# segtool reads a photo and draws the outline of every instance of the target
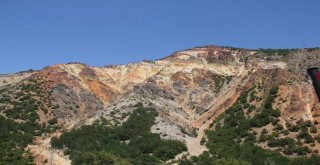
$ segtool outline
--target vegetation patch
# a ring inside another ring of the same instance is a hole
[[[41,81],[36,79],[29,79],[24,82],[16,87],[8,87],[0,91],[0,115],[0,138],[0,164],[15,164],[20,165],[29,164],[33,164],[33,158],[29,152],[24,150],[28,144],[32,144],[35,136],[40,136],[44,133],[49,133],[55,131],[56,127],[55,122],[50,126],[44,123],[41,123],[37,111],[41,110],[45,111],[44,105],[47,103],[42,100],[48,99],[48,95],[41,87]]]
[[[258,49],[257,51],[260,53],[264,53],[270,55],[276,55],[285,56],[289,54],[291,52],[297,51],[297,49]]]
[[[235,104],[229,108],[223,116],[215,125],[214,129],[206,131],[207,139],[206,143],[209,151],[197,157],[193,157],[190,159],[184,158],[180,161],[179,165],[190,165],[225,164],[240,164],[263,165],[270,164],[288,165],[295,164],[299,165],[303,164],[314,165],[319,164],[320,158],[317,154],[310,157],[290,158],[284,156],[278,151],[272,151],[264,149],[255,144],[266,142],[269,147],[282,151],[285,154],[290,154],[305,155],[310,152],[308,148],[300,145],[293,139],[288,137],[280,138],[278,132],[283,129],[282,125],[276,123],[274,127],[277,130],[269,134],[266,128],[262,130],[259,139],[256,137],[257,133],[252,129],[263,127],[275,121],[281,112],[272,108],[272,104],[278,91],[278,87],[273,87],[270,91],[262,106],[257,111],[253,117],[246,117],[244,113],[245,105],[251,97],[249,93],[254,89],[250,89],[243,92]],[[309,134],[302,134],[300,138],[307,138]]]
[[[103,156],[106,155],[112,155],[131,164],[158,164],[174,158],[178,154],[187,150],[186,145],[180,141],[170,140],[162,140],[158,134],[151,133],[150,129],[153,124],[154,126],[155,117],[158,115],[155,109],[144,107],[141,103],[136,105],[136,110],[129,116],[128,120],[119,127],[113,128],[98,123],[88,126],[82,126],[82,127],[63,134],[58,138],[53,138],[51,142],[52,146],[60,149],[64,149],[65,153],[69,154],[73,164],[79,164],[79,162],[96,161],[111,156]],[[94,155],[103,152],[102,158]],[[111,159],[119,164],[118,159]],[[91,155],[89,157],[85,155]]]

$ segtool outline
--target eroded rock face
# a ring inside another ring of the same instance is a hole
[[[215,119],[219,115],[235,102],[241,92],[258,84],[263,84],[262,89],[268,89],[274,85],[279,86],[280,92],[275,104],[283,113],[283,120],[295,122],[301,118],[320,122],[320,107],[315,94],[306,74],[305,69],[310,66],[319,64],[320,50],[309,52],[303,49],[291,52],[287,56],[275,55],[268,55],[250,50],[211,46],[205,46],[177,52],[165,58],[154,61],[146,61],[124,65],[100,67],[92,67],[78,63],[62,64],[51,66],[33,74],[34,77],[42,77],[47,91],[52,91],[52,99],[60,106],[53,111],[59,119],[67,122],[73,120],[81,121],[95,119],[112,112],[121,114],[122,111],[128,113],[125,109],[132,109],[133,105],[139,102],[155,106],[160,115],[158,125],[166,128],[172,125],[177,135],[182,133],[176,130],[177,127],[185,128],[187,132],[191,132],[195,129],[200,131],[206,129]],[[14,79],[7,84],[22,80],[30,74],[0,76],[0,87],[3,80]],[[261,98],[267,93],[261,92]],[[159,128],[156,132],[166,129]],[[109,115],[110,121],[113,115]]]
[[[103,110],[104,108],[102,101],[101,101],[91,93],[87,91],[84,90],[76,91],[69,87],[65,85],[61,84],[57,84],[52,90],[52,97],[59,106],[53,112],[57,118],[61,119],[66,122],[68,122],[74,120],[79,120],[92,117],[99,111]]]
[[[69,104],[74,105],[68,116],[88,116],[81,114],[90,112],[104,109],[130,94],[155,102],[159,102],[165,109],[167,105],[173,106],[173,109],[179,109],[182,118],[190,122],[213,107],[218,102],[231,90],[241,92],[241,86],[248,84],[244,80],[257,70],[265,70],[268,72],[275,69],[283,75],[288,73],[291,68],[293,74],[299,75],[295,79],[305,81],[304,76],[306,75],[300,70],[314,63],[319,55],[319,51],[308,52],[305,50],[296,51],[289,56],[281,57],[274,55],[267,58],[260,53],[247,50],[213,46],[205,46],[177,52],[165,58],[154,61],[144,61],[140,63],[133,63],[126,65],[108,66],[100,68],[96,67],[92,67],[79,63],[73,63],[56,65],[48,67],[33,76],[40,77],[46,80],[45,84],[48,90],[52,90],[57,102],[60,102],[62,111],[67,111]],[[293,95],[291,109],[301,109],[299,102],[302,98],[295,98]],[[29,75],[28,74],[10,76],[18,81]],[[275,79],[271,76],[267,76],[263,79]],[[62,117],[65,113],[56,113]],[[298,86],[300,82],[294,80]],[[281,79],[286,76],[278,76]]]
[[[309,52],[305,50],[296,51],[287,56],[281,57],[275,55],[269,56],[266,60],[262,53],[247,50],[213,46],[205,46],[177,52],[165,58],[154,61],[144,61],[140,63],[133,63],[126,65],[108,66],[100,68],[96,67],[92,67],[79,63],[73,63],[56,65],[48,67],[33,76],[45,78],[47,89],[55,91],[57,99],[61,94],[71,98],[79,104],[86,100],[98,100],[101,105],[94,109],[101,109],[117,102],[120,98],[125,97],[128,93],[132,93],[144,98],[157,102],[157,100],[166,100],[175,106],[188,114],[187,118],[195,118],[206,111],[229,90],[235,88],[239,90],[239,85],[243,85],[241,79],[248,76],[258,69],[266,70],[281,69],[276,71],[286,72],[290,70],[296,75],[305,76],[305,74],[301,71],[309,65],[316,63],[319,55],[319,51]],[[18,81],[30,75],[28,74],[17,75],[1,76],[0,79],[7,81],[8,77],[13,77],[14,81]],[[63,92],[62,87],[67,88],[70,94]],[[89,104],[85,109],[89,109],[94,104]],[[298,77],[297,80],[306,81],[302,77]],[[271,79],[274,77],[266,77],[266,79]]]
[[[98,79],[98,78],[94,70],[90,68],[86,67],[87,68],[83,68],[81,72],[80,71],[79,76],[85,79],[91,80],[95,80]]]

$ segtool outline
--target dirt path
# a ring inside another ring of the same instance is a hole
[[[195,138],[191,137],[187,137],[186,139],[186,143],[190,156],[198,156],[204,152],[204,151],[208,151],[208,148],[207,150],[206,146],[200,144],[201,140],[204,135],[204,134],[203,130],[202,132],[199,132],[198,136]]]
[[[35,159],[34,162],[37,165],[71,165],[71,161],[69,158],[69,156],[65,156],[62,151],[63,150],[53,150],[50,143],[52,137],[59,137],[63,131],[61,131],[49,135],[49,136],[42,138],[43,137],[38,137],[35,142],[35,145],[28,145],[25,150],[29,150],[33,155]],[[67,123],[65,127],[66,127],[65,130],[69,130],[73,128],[76,124],[79,121],[74,121]]]
[[[71,161],[68,156],[64,156],[62,151],[58,150],[53,150],[50,143],[51,139],[52,136],[45,138],[44,140],[38,141],[37,140],[36,145],[30,145],[26,148],[29,149],[35,158],[35,164],[39,165],[48,164],[48,165],[52,163],[54,165],[71,165]],[[57,136],[57,135],[58,134],[54,135]]]

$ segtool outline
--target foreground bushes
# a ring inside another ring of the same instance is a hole
[[[97,153],[104,152],[115,156],[122,160],[129,162],[132,164],[158,164],[173,158],[178,154],[187,150],[186,146],[182,142],[171,140],[162,140],[158,134],[152,134],[150,130],[151,126],[154,124],[154,120],[157,115],[156,111],[151,108],[146,108],[139,104],[136,110],[132,113],[127,121],[120,127],[114,128],[106,127],[100,124],[96,124],[89,126],[83,126],[79,129],[75,129],[70,132],[62,134],[60,138],[53,138],[51,142],[53,147],[64,149],[69,153],[73,164],[79,164],[79,162],[89,159],[99,159]],[[117,161],[117,159],[113,159],[111,160]]]

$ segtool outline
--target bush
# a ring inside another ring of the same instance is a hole
[[[311,127],[312,126],[312,122],[310,120],[306,120],[308,121],[305,121],[304,126],[307,127]]]
[[[261,133],[262,134],[267,134],[269,132],[264,128]]]
[[[273,129],[274,130],[283,130],[283,126],[281,124],[277,124]]]
[[[313,137],[309,134],[304,138],[306,143],[314,143],[314,141]]]
[[[272,112],[271,115],[272,116],[276,118],[280,117],[281,116],[281,112],[280,109],[277,108],[277,109]]]
[[[295,144],[295,143],[294,139],[287,137],[286,138],[274,139],[274,138],[269,140],[268,142],[268,146],[271,147],[283,147],[289,145],[291,146]]]
[[[281,120],[277,119],[274,119],[276,118],[271,117],[271,121],[273,126],[276,126],[279,122]]]
[[[58,123],[58,120],[55,118],[51,119],[47,122],[51,125],[54,125]]]
[[[258,141],[260,142],[264,142],[268,140],[268,136],[264,134],[261,134]]]
[[[310,129],[310,132],[313,133],[317,133],[317,129],[316,126],[312,126]]]
[[[297,132],[301,129],[297,126],[295,124],[294,126],[288,127],[288,130],[292,132]]]
[[[298,155],[305,155],[311,151],[307,148],[309,147],[297,147],[295,151]]]

